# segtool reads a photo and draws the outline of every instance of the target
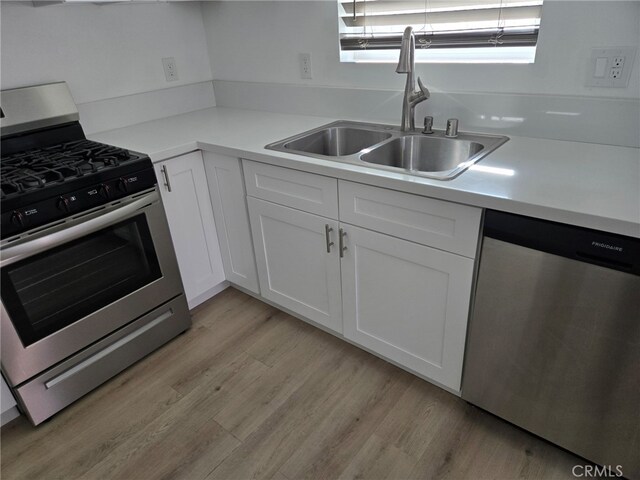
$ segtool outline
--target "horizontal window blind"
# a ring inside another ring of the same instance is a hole
[[[416,37],[416,49],[536,47],[543,0],[412,0],[338,0],[340,23],[340,51],[383,51],[399,49],[402,35],[406,26],[412,26]]]

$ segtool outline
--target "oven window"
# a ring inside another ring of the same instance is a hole
[[[161,272],[145,216],[142,214],[92,234],[3,268],[1,274],[1,292],[3,304],[24,345],[29,345],[81,319],[161,277]]]

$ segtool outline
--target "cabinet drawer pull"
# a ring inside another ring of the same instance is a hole
[[[347,249],[346,245],[344,245],[344,239],[347,235],[346,231],[344,231],[341,227],[339,230],[339,244],[340,258],[344,257],[344,253]]]
[[[173,191],[172,190],[170,182],[169,177],[168,171],[166,165],[163,165],[161,169],[164,179],[164,184],[169,192]]]
[[[334,229],[327,224],[325,224],[325,231],[326,249],[327,253],[331,253],[331,248],[334,244],[335,243],[330,240],[330,234],[333,230]]]

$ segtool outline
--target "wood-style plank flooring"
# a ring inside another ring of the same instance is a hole
[[[279,480],[314,479],[572,479],[571,467],[584,461],[476,408],[458,398],[382,360],[236,290],[230,288],[193,311],[194,327],[35,429],[22,417],[1,429],[1,479],[183,479],[196,480],[270,478]]]

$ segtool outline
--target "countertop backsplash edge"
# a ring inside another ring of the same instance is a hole
[[[420,124],[424,115],[434,116],[434,127],[443,128],[448,118],[458,118],[461,130],[632,147],[640,147],[640,99],[535,94],[452,92],[432,91],[430,99],[416,107],[416,124]],[[217,106],[283,113],[329,117],[371,122],[398,123],[401,116],[402,94],[401,85],[395,90],[239,81],[213,80]]]

